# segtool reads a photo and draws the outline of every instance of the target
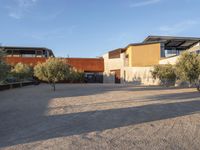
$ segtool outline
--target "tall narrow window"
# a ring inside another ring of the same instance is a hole
[[[162,58],[165,57],[165,47],[164,43],[161,43],[161,56]]]
[[[125,66],[129,66],[129,56],[128,53],[125,57]]]

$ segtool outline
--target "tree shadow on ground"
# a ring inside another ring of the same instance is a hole
[[[176,87],[172,87],[154,86],[140,86],[129,84],[82,84],[81,86],[82,90],[77,91],[77,89],[76,89],[79,84],[70,86],[70,89],[63,89],[61,86],[61,89],[58,85],[57,90],[59,92],[53,93],[53,94],[55,98],[62,97],[73,97],[82,96],[95,95],[109,92],[114,91],[130,91],[134,92],[139,91],[156,91],[161,90],[161,91],[177,89],[185,89],[187,88]],[[52,93],[48,88],[46,91],[47,92]],[[75,91],[77,92],[74,92]]]
[[[162,100],[160,101],[165,100],[169,101],[172,100],[182,100],[193,99],[200,98],[200,93],[196,91],[197,92],[189,92],[179,93],[167,94],[163,94],[151,96],[148,96],[148,99],[152,101],[155,101]]]
[[[29,104],[28,98],[30,95],[26,95],[27,101],[21,101],[20,96],[18,95],[19,99],[10,102],[14,102],[10,104],[8,109],[3,109],[4,106],[8,105],[4,100],[2,104],[0,112],[1,123],[0,124],[0,147],[13,146],[11,145],[21,144],[54,138],[70,136],[74,135],[78,135],[95,131],[99,131],[132,125],[135,125],[147,122],[155,121],[179,117],[196,113],[200,112],[200,101],[196,100],[191,100],[191,98],[199,98],[199,93],[193,92],[187,93],[167,94],[163,94],[151,97],[145,97],[151,100],[173,99],[177,99],[190,100],[190,101],[174,103],[162,104],[153,104],[134,107],[122,108],[117,109],[101,110],[75,113],[58,115],[47,116],[43,115],[47,108],[48,103],[52,97],[63,96],[61,97],[75,96],[76,92],[72,94],[66,94],[62,93],[61,95],[56,95],[55,93],[46,95],[46,99],[39,99],[37,93],[32,92],[35,96],[35,101],[30,103]],[[120,90],[119,87],[113,89],[111,85],[106,88],[104,89],[93,89],[93,92],[86,94],[96,93],[100,93],[110,91]],[[82,91],[77,91],[77,95],[83,95]],[[92,85],[91,88],[95,88]],[[141,88],[140,90],[146,89]],[[17,94],[20,94],[18,91]]]

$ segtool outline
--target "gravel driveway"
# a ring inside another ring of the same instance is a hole
[[[130,85],[94,84],[58,84],[56,93],[52,91],[49,85],[43,84],[37,86],[31,86],[10,90],[0,92],[0,149],[67,149],[72,150],[76,149],[95,150],[103,149],[104,150],[117,149],[122,150],[145,149],[143,150],[172,149],[191,150],[200,148],[200,94],[194,89],[181,89],[171,88],[149,87],[137,87]]]

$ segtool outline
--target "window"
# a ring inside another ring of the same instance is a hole
[[[161,57],[165,57],[165,48],[164,43],[161,43]]]
[[[36,53],[36,57],[43,57],[43,51],[41,50],[37,50]]]
[[[128,53],[125,57],[125,66],[129,66],[129,56]]]

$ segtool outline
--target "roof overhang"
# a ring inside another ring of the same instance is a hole
[[[185,50],[190,48],[199,42],[200,42],[200,38],[192,37],[180,37],[164,36],[149,36],[142,42],[148,44],[148,43],[157,42],[164,43],[165,47],[165,49],[172,50],[174,49],[179,50]]]

